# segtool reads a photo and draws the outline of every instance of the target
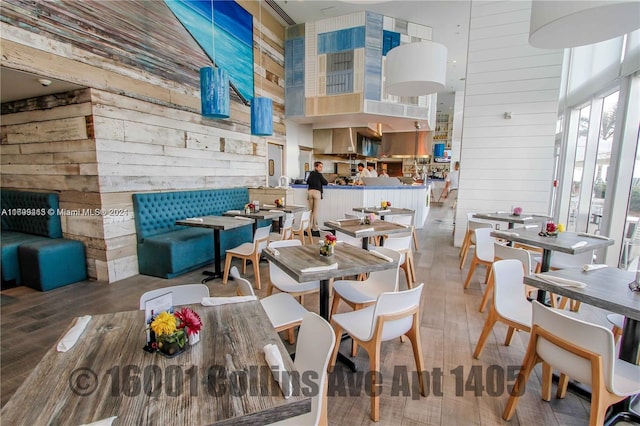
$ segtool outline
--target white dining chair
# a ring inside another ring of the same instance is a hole
[[[272,262],[269,262],[269,280],[267,290],[267,296],[272,295],[274,288],[282,292],[290,293],[294,298],[299,298],[300,303],[303,304],[303,296],[307,294],[319,292],[320,284],[319,280],[300,283],[285,272]],[[303,245],[300,241],[296,239],[287,240],[274,241],[269,244],[269,248],[276,249],[283,247],[290,247]]]
[[[569,378],[591,386],[590,426],[603,425],[606,412],[609,406],[624,399],[640,392],[640,366],[623,361],[615,356],[615,347],[611,331],[604,327],[583,321],[558,310],[546,307],[535,300],[532,304],[532,328],[528,346],[521,369],[502,416],[504,420],[510,420],[515,412],[517,404],[532,370],[537,363],[542,362],[542,400],[549,401],[551,397],[551,388],[552,368],[561,372],[557,390],[557,398],[564,398]]]
[[[142,294],[139,300],[139,309],[144,310],[147,301],[170,292],[172,293],[172,302],[174,306],[189,304],[201,303],[203,297],[209,297],[209,288],[203,284],[182,284],[184,285],[179,285],[161,288],[148,291]]]
[[[411,229],[413,240],[413,244],[416,251],[419,251],[417,233],[414,224],[414,216],[410,214],[400,214],[396,215],[388,216],[387,220],[391,222],[401,224],[406,226],[411,227]]]
[[[404,255],[404,258],[400,266],[404,271],[407,284],[407,288],[412,288],[413,284],[416,280],[412,249],[412,233],[406,234],[392,234],[385,239],[384,248],[391,249],[396,251]]]
[[[305,235],[309,236],[309,243],[313,245],[313,239],[311,231],[310,222],[310,218],[311,212],[309,209],[304,211],[298,212],[295,214],[293,226],[292,231],[293,237],[297,236],[304,245],[305,243]]]
[[[473,357],[478,359],[483,349],[487,339],[496,322],[501,322],[509,326],[504,346],[509,346],[516,330],[530,331],[531,323],[531,304],[526,300],[523,281],[524,275],[522,262],[516,259],[508,259],[494,262],[492,266],[494,279],[493,300],[482,331],[476,346]]]
[[[295,336],[294,331],[295,327],[299,326],[304,316],[308,311],[291,296],[287,293],[278,293],[259,300],[274,328],[277,332],[286,331],[288,340],[292,345],[295,341]],[[251,284],[247,279],[242,278],[237,268],[235,266],[231,268],[230,273],[237,285],[236,289],[238,296],[254,296],[255,294]]]
[[[492,231],[492,228],[478,228],[474,230],[475,240],[475,246],[476,246],[473,258],[464,284],[466,290],[469,286],[477,265],[482,265],[486,267],[486,273],[484,282],[487,283],[491,269],[491,265],[494,260],[494,245],[495,239],[489,235]]]
[[[467,231],[464,238],[459,254],[460,259],[460,263],[459,268],[463,269],[465,263],[468,255],[469,250],[476,244],[475,237],[474,229],[487,228],[493,228],[492,224],[488,222],[478,219],[473,218],[474,213],[467,213]]]
[[[253,242],[244,243],[234,248],[226,250],[226,255],[223,279],[223,284],[227,284],[228,280],[229,271],[231,267],[231,262],[234,257],[242,260],[242,273],[246,274],[246,261],[250,260],[252,263],[254,275],[256,281],[257,289],[261,289],[261,282],[259,266],[259,262],[262,251],[267,246],[271,229],[271,225],[258,228],[254,234]]]
[[[275,232],[270,233],[269,241],[289,240],[293,238],[293,231],[292,233],[293,228],[294,214],[292,213],[286,213],[284,221],[279,233],[273,233]]]
[[[420,304],[421,294],[424,284],[422,283],[414,288],[397,292],[386,292],[379,295],[374,305],[347,313],[335,314],[331,320],[336,336],[342,336],[343,331],[349,334],[356,344],[366,350],[369,356],[371,379],[371,411],[370,416],[373,421],[379,421],[380,409],[379,405],[380,395],[376,378],[380,371],[380,347],[382,342],[406,335],[411,341],[415,363],[416,371],[424,371],[422,348],[420,341]],[[339,344],[334,347],[328,371],[333,371],[337,356]],[[426,396],[424,379],[423,374],[418,374],[420,395]]]
[[[355,247],[362,248],[362,238],[358,238],[350,236],[344,233],[339,231],[335,231],[335,235],[337,239],[337,241],[340,241]]]
[[[496,242],[494,244],[494,262],[499,260],[514,259],[518,260],[522,263],[524,275],[526,276],[532,274],[530,253],[526,250],[519,248],[512,247]],[[479,311],[483,313],[489,299],[493,293],[494,281],[493,268],[490,273],[480,306]],[[537,288],[531,286],[525,285],[525,295],[529,296],[532,291],[537,291]]]
[[[311,412],[298,416],[289,418],[271,425],[308,426],[327,425],[327,369],[332,352],[337,345],[334,331],[326,320],[314,313],[308,312],[303,317],[298,336],[294,365],[297,372],[304,376],[304,381],[301,385],[310,386],[309,381],[313,382],[315,391],[312,396]]]

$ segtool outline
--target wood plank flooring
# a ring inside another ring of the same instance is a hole
[[[398,339],[383,343],[381,350],[381,366],[382,384],[380,425],[482,425],[507,424],[500,418],[508,397],[507,386],[514,382],[507,375],[510,370],[519,368],[528,342],[528,333],[518,332],[509,347],[503,345],[507,326],[496,324],[479,360],[473,360],[472,354],[487,314],[477,312],[483,289],[484,269],[480,267],[466,292],[462,286],[470,260],[464,270],[459,269],[458,248],[452,247],[453,211],[433,206],[424,229],[419,231],[420,250],[414,254],[418,282],[425,282],[421,307],[421,338],[426,370],[428,374],[428,397],[419,396],[410,342],[401,343]],[[5,404],[50,347],[55,344],[72,319],[77,316],[138,309],[139,295],[150,289],[185,283],[200,282],[202,269],[170,280],[141,275],[110,284],[87,281],[43,293],[22,286],[1,291],[1,404]],[[330,425],[371,425],[369,414],[370,400],[364,372],[368,371],[369,359],[362,349],[355,360],[361,373],[353,374],[344,370],[339,362],[329,380],[328,419]],[[540,367],[529,380],[526,391],[510,425],[588,425],[589,402],[569,393],[566,399],[543,402],[540,397]],[[604,311],[582,304],[580,315],[588,320],[608,326]],[[212,295],[232,295],[235,291],[234,283],[224,286],[219,279],[208,283]],[[317,295],[306,295],[303,302],[309,310],[318,311]],[[262,281],[267,283],[268,269],[267,263],[261,263]],[[341,351],[346,354],[350,352],[350,341],[343,341]],[[262,297],[267,293],[265,284],[257,294]],[[251,268],[247,268],[248,278],[253,282]],[[401,287],[406,284],[401,273]]]

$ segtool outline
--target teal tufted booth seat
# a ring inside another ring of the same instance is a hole
[[[137,241],[139,273],[164,278],[171,278],[212,263],[214,256],[213,229],[178,226],[174,222],[190,217],[199,217],[211,215],[220,215],[228,210],[241,210],[249,201],[248,188],[225,188],[220,189],[133,194],[133,200]],[[244,226],[228,231],[221,231],[220,245],[223,258],[226,250],[253,239],[252,226]]]
[[[86,279],[86,263],[83,243],[76,241],[62,238],[61,220],[58,214],[59,206],[58,194],[9,190],[2,189],[0,193],[0,201],[2,230],[0,243],[1,247],[2,282],[20,285],[24,283],[35,288],[41,288],[41,279],[48,279],[47,290]],[[31,244],[33,256],[23,259],[20,254],[20,248]],[[37,271],[39,272],[24,279],[21,269],[30,272]],[[32,259],[48,258],[48,263],[40,265]],[[65,260],[65,271],[62,272],[61,259]],[[45,256],[41,251],[44,246],[48,247]],[[69,277],[79,278],[69,282]]]

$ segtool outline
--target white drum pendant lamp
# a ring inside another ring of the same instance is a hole
[[[446,81],[447,49],[444,45],[428,41],[423,41],[416,43],[404,44],[391,49],[387,54],[385,64],[385,89],[388,94],[399,96],[417,96],[431,94],[444,89]]]
[[[601,1],[561,0],[550,1],[546,0],[533,0],[531,11],[529,44],[535,47],[551,49],[568,48],[597,43],[617,37],[640,28],[640,0],[624,1],[609,0]]]

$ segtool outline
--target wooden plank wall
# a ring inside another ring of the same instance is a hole
[[[465,231],[467,212],[508,210],[513,206],[520,206],[527,212],[548,213],[553,177],[555,136],[563,56],[563,50],[536,49],[528,44],[528,34],[530,15],[530,1],[472,1],[469,46],[461,147],[460,186],[457,207],[456,222],[455,239],[457,245],[461,244]],[[504,112],[511,112],[512,119],[504,119]]]
[[[199,189],[264,185],[266,181],[266,138],[251,136],[249,108],[233,98],[230,120],[207,120],[200,115],[198,69],[211,63],[162,2],[138,1],[108,2],[85,2],[80,7],[74,2],[41,3],[18,0],[9,0],[3,3],[2,65],[87,86],[87,90],[2,105],[1,186],[8,188],[55,191],[60,193],[61,208],[77,211],[96,208],[111,214],[64,216],[63,231],[66,237],[82,240],[87,248],[89,276],[102,281],[112,282],[138,274],[135,231],[131,194],[135,192]],[[254,70],[256,94],[274,99],[274,135],[268,140],[284,142],[284,28],[268,13],[259,11],[257,2],[239,1],[254,17]]]

